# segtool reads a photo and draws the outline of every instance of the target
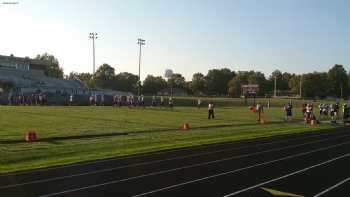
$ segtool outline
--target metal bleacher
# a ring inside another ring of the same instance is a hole
[[[111,103],[113,95],[131,95],[132,93],[128,92],[124,92],[112,90],[98,89],[90,89],[85,86],[82,81],[76,80],[68,80],[50,77],[46,76],[44,72],[45,71],[32,69],[33,70],[26,70],[18,69],[11,67],[0,66],[0,83],[10,84],[12,88],[7,92],[0,92],[0,104],[6,104],[9,97],[22,95],[26,96],[39,93],[44,93],[47,95],[49,103],[56,105],[67,104],[69,95],[73,94],[75,98],[79,101],[79,105],[87,105],[89,102],[89,95],[104,95],[107,103]]]
[[[28,89],[37,89],[42,90],[42,89],[54,91],[60,90],[64,90],[85,89],[84,85],[79,81],[75,80],[65,80],[46,76],[43,71],[39,70],[23,70],[4,67],[0,67],[0,81],[10,83],[19,88]]]

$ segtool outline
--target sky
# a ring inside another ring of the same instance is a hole
[[[96,65],[107,63],[115,68],[116,73],[125,72],[138,73],[138,60],[139,50],[136,39],[141,38],[146,39],[146,45],[142,47],[141,78],[149,74],[163,77],[165,69],[170,69],[185,76],[189,81],[195,72],[206,74],[209,69],[228,67],[232,70],[253,70],[260,71],[268,75],[276,69],[288,72],[299,73],[318,71],[326,71],[335,64],[341,64],[350,69],[350,1],[346,0],[31,0],[0,0],[0,55],[13,55],[21,57],[31,57],[47,52],[53,55],[58,59],[66,74],[72,71],[79,72],[92,72],[92,40],[88,38],[91,31],[99,34],[96,43]]]

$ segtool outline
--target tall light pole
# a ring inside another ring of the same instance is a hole
[[[144,45],[145,45],[145,40],[144,40],[140,38],[139,38],[137,43],[139,46],[139,71],[138,76],[139,74],[138,78],[139,76],[138,87],[138,94],[140,97],[141,93],[141,80],[140,73],[141,67],[140,69],[141,65],[141,46]]]
[[[277,97],[277,76],[275,76],[274,79],[274,97]]]
[[[93,75],[95,72],[95,39],[99,38],[97,37],[97,33],[90,33],[89,35],[90,36],[88,37],[92,39],[93,47]]]
[[[340,99],[344,98],[343,97],[343,84],[341,84],[340,91]]]
[[[299,88],[299,95],[301,99],[302,97],[302,77],[304,76],[300,75],[300,79]]]

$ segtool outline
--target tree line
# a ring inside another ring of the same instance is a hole
[[[186,81],[184,77],[179,73],[175,73],[167,80],[160,76],[147,75],[142,84],[142,93],[151,95],[156,94],[161,90],[168,87],[179,88],[185,90],[189,95],[216,96],[225,96],[238,97],[242,95],[241,89],[241,85],[254,84],[258,84],[260,88],[258,96],[274,95],[275,81],[276,81],[277,94],[281,96],[292,96],[299,95],[301,90],[302,97],[312,98],[339,97],[348,97],[350,88],[350,73],[347,72],[343,65],[336,64],[326,72],[314,72],[302,74],[289,73],[276,70],[266,77],[264,73],[257,71],[234,71],[228,68],[216,69],[210,69],[206,75],[202,73],[194,73],[191,81]],[[116,73],[114,68],[107,64],[101,65],[94,74],[88,73],[80,73],[72,72],[66,76],[63,75],[63,71],[59,66],[57,59],[50,54],[37,55],[37,59],[48,60],[55,63],[50,68],[45,71],[48,76],[70,79],[77,79],[84,83],[89,88],[98,88],[132,92],[136,93],[138,88],[138,76],[127,72]]]

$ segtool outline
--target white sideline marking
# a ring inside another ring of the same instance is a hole
[[[41,169],[37,169],[29,171],[5,174],[1,174],[0,177],[9,176],[14,176],[18,175],[29,174],[37,172],[43,172],[58,169],[62,169],[71,167],[89,165],[99,163],[122,160],[127,159],[141,157],[145,157],[155,155],[159,155],[163,154],[180,152],[187,151],[195,150],[209,147],[213,147],[232,144],[239,143],[239,141],[234,141],[230,142],[226,142],[217,144],[213,144],[199,145],[196,147],[183,147],[178,149],[172,150],[166,150],[158,152],[151,153],[138,155],[127,156],[116,158],[104,159],[92,161],[63,165],[62,166],[50,167]],[[318,135],[302,137],[298,138],[298,136],[297,136],[292,139],[305,139],[322,136],[324,135],[335,134],[333,133],[326,132]],[[260,138],[255,138],[257,139],[246,139],[249,140],[257,140]],[[263,136],[262,136],[261,138],[267,138]],[[279,135],[277,136],[282,136],[283,138],[283,135]],[[289,136],[284,136],[287,137]]]
[[[321,196],[326,193],[332,190],[345,183],[349,181],[350,179],[350,177],[346,179],[330,187],[323,191],[322,191],[319,193],[315,195],[314,196],[314,197],[318,197]]]
[[[151,161],[152,162],[142,162],[135,164],[130,164],[122,166],[117,167],[109,168],[81,173],[71,175],[56,177],[55,178],[41,179],[33,181],[26,182],[8,185],[2,186],[0,186],[0,190],[3,189],[21,186],[40,183],[48,182],[58,180],[66,179],[80,176],[96,174],[125,168],[138,166],[147,165],[169,161],[194,157],[208,155],[217,153],[222,152],[234,150],[241,150],[246,148],[257,147],[266,145],[282,143],[300,140],[301,139],[291,139],[287,140],[283,140],[276,142],[270,142],[259,144],[247,146],[239,148],[235,147],[236,148],[229,148],[216,151],[206,152],[204,153],[192,154],[185,156],[175,157],[167,159]],[[343,135],[332,138],[328,138],[323,140],[317,140],[312,142],[312,143],[316,143],[320,142],[327,141],[330,139],[336,139],[349,135]],[[300,144],[302,145],[311,144],[309,143],[303,143],[305,144]],[[283,148],[287,148],[291,146],[287,146]],[[307,137],[303,138],[307,140]],[[275,149],[269,149],[272,151]]]
[[[39,197],[47,197],[74,192],[98,187],[127,181],[141,178],[151,176],[162,174],[179,170],[181,170],[211,164],[233,159],[260,154],[263,152],[270,152],[272,151],[263,151],[259,153],[257,153],[249,154],[236,157],[229,158],[218,160],[203,163],[186,166],[157,172],[142,175],[128,178],[124,179],[107,182],[100,184],[92,185],[84,187],[74,189],[66,190],[59,192],[42,195]],[[196,182],[207,179],[220,176],[245,170],[252,168],[269,164],[284,160],[293,158],[321,151],[348,144],[350,144],[350,141],[347,142],[338,144],[322,148],[317,149],[310,151],[293,155],[266,162],[261,163],[246,167],[218,174],[187,182],[160,189],[141,194],[134,196],[141,196],[145,195],[176,187],[181,185],[185,185],[191,183]],[[279,148],[279,150],[282,150],[287,148]],[[307,143],[305,144],[309,144],[311,143]],[[296,146],[300,146],[302,145],[298,145]]]
[[[291,173],[274,179],[268,180],[270,181],[263,182],[259,184],[243,189],[227,195],[222,196],[224,197],[228,197],[236,195],[241,193],[255,188],[260,187],[266,184],[280,180],[288,177],[294,175],[301,173],[314,168],[327,164],[332,162],[343,158],[348,157],[350,156],[350,153],[348,153],[343,155],[326,161],[309,167]]]

